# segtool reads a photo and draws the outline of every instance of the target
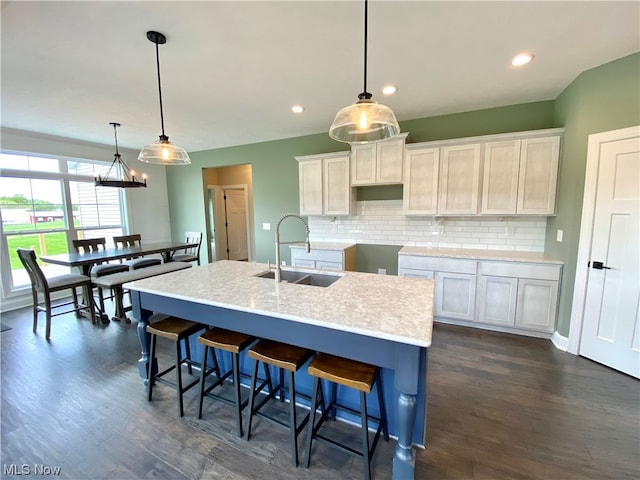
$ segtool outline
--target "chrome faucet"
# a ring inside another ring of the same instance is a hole
[[[302,241],[298,241],[280,242],[280,236],[279,229],[282,222],[285,218],[292,217],[298,218],[305,225],[306,231],[306,238],[304,242],[306,245],[306,251],[308,254],[311,250],[309,239],[310,230],[307,223],[301,216],[291,213],[282,215],[277,222],[276,226],[275,241],[276,255],[275,278],[276,283],[279,283],[281,280],[281,269],[280,252],[280,248],[282,244],[291,244],[302,243]]]

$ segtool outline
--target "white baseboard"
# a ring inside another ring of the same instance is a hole
[[[551,341],[557,349],[567,352],[568,348],[569,341],[568,337],[561,336],[556,330],[552,335],[550,339]]]

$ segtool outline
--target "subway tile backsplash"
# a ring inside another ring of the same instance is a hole
[[[544,251],[546,224],[546,217],[451,217],[443,218],[408,216],[403,214],[401,200],[377,200],[373,201],[357,201],[357,214],[349,217],[309,217],[310,240],[392,245],[429,246],[451,248],[464,248],[540,252]]]

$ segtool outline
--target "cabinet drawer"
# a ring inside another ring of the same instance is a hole
[[[419,278],[434,279],[434,271],[419,270],[415,270],[407,268],[399,268],[398,272],[398,276],[410,277],[415,278]]]
[[[560,266],[556,265],[506,262],[480,262],[479,273],[483,275],[522,278],[526,278],[556,281],[560,280]]]
[[[311,253],[306,253],[305,247],[291,247],[291,252],[292,258],[317,261],[343,263],[343,250],[313,250],[313,242],[311,242]]]
[[[458,259],[434,257],[427,257],[411,255],[399,255],[399,268],[407,268],[417,270],[425,270],[472,274],[476,275],[477,267],[477,260]]]

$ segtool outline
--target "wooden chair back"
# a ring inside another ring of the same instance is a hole
[[[118,236],[114,236],[113,239],[116,248],[136,247],[141,245],[141,234],[129,234],[131,235]],[[133,259],[141,257],[143,255],[135,255],[137,256],[126,257],[129,259]]]
[[[185,243],[192,243],[197,244],[197,246],[188,248],[184,250],[184,253],[192,255],[199,257],[201,243],[203,235],[202,232],[185,232]]]
[[[46,294],[48,291],[48,283],[46,278],[39,265],[38,266],[36,255],[34,250],[26,249],[17,249],[18,256],[29,276],[32,285],[32,289]]]
[[[102,237],[102,238],[87,239],[73,240],[72,243],[75,250],[79,253],[86,253],[91,252],[102,251],[106,250],[106,238]]]

